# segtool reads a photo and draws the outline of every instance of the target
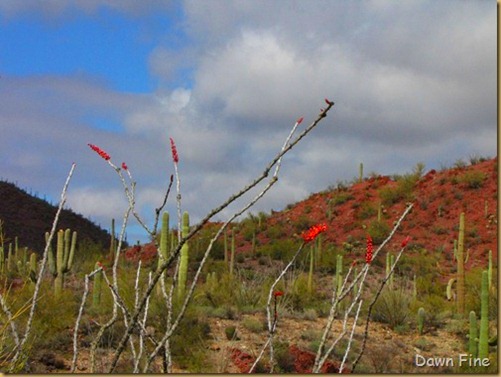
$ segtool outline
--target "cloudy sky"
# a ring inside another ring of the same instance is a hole
[[[427,170],[453,164],[458,158],[467,161],[471,155],[496,156],[496,112],[496,1],[322,1],[264,0],[241,1],[84,0],[0,0],[0,177],[56,202],[72,162],[78,163],[68,193],[68,206],[108,229],[112,217],[121,218],[127,206],[117,174],[86,145],[93,142],[108,152],[117,165],[125,160],[137,183],[137,210],[149,225],[153,221],[152,209],[160,204],[173,168],[168,137],[176,140],[180,158],[182,209],[190,212],[193,222],[254,178],[281,147],[297,117],[305,116],[303,127],[314,119],[326,97],[336,103],[326,120],[284,158],[280,178],[272,191],[255,207],[253,212],[279,210],[333,184],[356,177],[360,161],[364,163],[365,171],[386,174],[410,172],[417,162],[424,162]],[[148,239],[134,221],[128,231],[128,241]],[[166,208],[173,214],[176,203],[172,195]],[[225,219],[229,211],[216,218]]]

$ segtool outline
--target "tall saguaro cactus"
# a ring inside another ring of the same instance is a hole
[[[67,231],[59,230],[57,236],[57,247],[55,263],[55,268],[56,272],[54,281],[55,295],[60,297],[64,284],[64,275],[72,269],[74,253],[76,245],[77,233],[75,230],[72,234],[70,229],[65,229]]]
[[[464,315],[465,307],[465,276],[464,265],[465,261],[464,252],[464,243],[465,221],[465,215],[463,211],[460,215],[459,234],[458,239],[458,243],[456,256],[457,264],[457,312],[462,316]]]
[[[488,357],[488,344],[489,336],[488,329],[489,325],[488,321],[489,303],[488,275],[487,270],[482,272],[481,295],[481,310],[480,327],[479,342],[478,353],[478,357],[482,359]]]
[[[180,262],[178,280],[178,297],[183,297],[185,292],[187,277],[188,266],[189,256],[189,247],[188,242],[185,242],[181,249],[180,258]],[[187,236],[189,232],[189,216],[188,212],[183,212],[182,231],[182,236],[183,238]]]
[[[168,243],[169,235],[169,212],[164,212],[162,216],[161,230],[160,239],[159,249],[158,270],[160,267],[168,258],[168,247],[169,241]],[[161,291],[161,286],[159,283],[157,286],[157,291],[160,295]],[[165,272],[162,273],[162,279],[165,279]]]

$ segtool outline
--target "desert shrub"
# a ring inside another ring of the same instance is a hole
[[[274,224],[276,225],[269,226],[266,230],[265,233],[268,238],[273,239],[277,239],[284,236],[285,234],[283,227],[278,224]]]
[[[170,345],[174,362],[176,362],[182,367],[188,368],[192,371],[200,371],[200,367],[205,364],[205,358],[204,354],[201,350],[205,349],[205,341],[209,339],[210,327],[208,323],[201,317],[199,312],[193,308],[189,308],[179,326],[177,331],[172,335]]]
[[[312,308],[308,308],[310,309],[304,309],[303,316],[303,318],[310,321],[314,321],[318,318],[318,314],[316,310]]]
[[[296,232],[300,232],[304,231],[313,225],[313,220],[309,217],[305,215],[301,214],[303,215],[300,215],[294,225]]]
[[[371,217],[377,214],[377,209],[375,205],[369,201],[366,201],[361,203],[359,208],[357,212],[356,213],[356,218],[361,219],[366,219]]]
[[[410,297],[407,291],[400,289],[393,290],[385,289],[381,294],[375,304],[372,311],[372,318],[376,321],[389,324],[393,330],[396,326],[404,325],[410,313],[409,309],[410,301]]]
[[[484,173],[480,171],[474,170],[472,170],[465,173],[458,178],[460,182],[465,184],[468,188],[475,189],[482,187],[483,184],[486,177]]]
[[[341,192],[337,194],[331,199],[331,204],[334,206],[336,206],[344,203],[348,201],[353,199],[355,197],[351,194],[346,192]]]
[[[276,372],[281,373],[290,373],[295,371],[294,364],[294,359],[293,355],[289,351],[289,344],[286,342],[278,342],[275,346],[275,358],[278,369]]]
[[[265,323],[262,322],[254,318],[250,317],[245,317],[242,322],[242,326],[248,330],[254,333],[258,333],[262,332],[265,328]]]
[[[232,325],[230,326],[225,327],[225,334],[227,339],[230,340],[237,340],[236,329],[236,327]]]
[[[380,244],[387,238],[391,230],[389,225],[385,222],[375,220],[370,223],[368,228],[368,232],[372,238],[373,242],[375,245]]]

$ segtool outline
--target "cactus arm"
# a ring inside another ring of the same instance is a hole
[[[456,280],[456,278],[451,278],[448,283],[446,293],[447,299],[448,301],[452,300],[453,297],[452,292],[452,286],[453,284]]]
[[[66,272],[70,270],[72,270],[71,269],[73,265],[74,255],[76,246],[77,236],[77,232],[75,231],[73,231],[71,241],[70,251],[69,254],[68,261],[66,269]]]

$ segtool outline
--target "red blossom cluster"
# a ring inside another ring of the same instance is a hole
[[[107,161],[110,160],[110,155],[97,146],[92,144],[88,144],[89,147],[97,153],[104,159]]]
[[[296,122],[298,125],[301,124],[304,118],[305,117],[301,117],[299,118],[298,118]]]
[[[367,240],[366,257],[365,255],[366,263],[369,264],[370,264],[372,260],[373,250],[373,243],[372,239],[370,235],[367,236]]]
[[[308,229],[305,233],[303,233],[302,237],[305,243],[307,243],[315,239],[320,233],[325,232],[327,228],[326,224],[316,224],[318,225],[314,225]]]
[[[174,141],[171,137],[170,140],[172,154],[172,157],[175,164],[177,164],[179,162],[179,158],[176,146]]]
[[[128,170],[128,168],[125,162],[122,162],[122,166],[121,164],[122,169],[127,170]]]
[[[274,294],[275,299],[277,297],[282,296],[285,294],[281,291],[275,291]]]
[[[403,248],[407,245],[411,238],[412,237],[408,236],[402,241],[401,247]]]

